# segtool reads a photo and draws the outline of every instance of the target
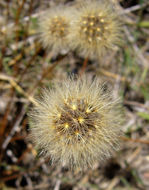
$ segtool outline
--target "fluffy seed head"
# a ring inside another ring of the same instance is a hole
[[[79,168],[83,169],[89,166],[93,166],[94,162],[97,161],[102,160],[110,156],[112,151],[118,148],[120,131],[120,127],[122,120],[120,105],[119,101],[113,99],[110,92],[106,92],[104,86],[100,84],[98,79],[93,80],[90,78],[84,76],[76,79],[72,78],[60,84],[56,84],[54,89],[48,90],[44,90],[42,98],[38,100],[38,104],[36,104],[30,114],[31,133],[36,145],[41,150],[44,155],[52,158],[52,161],[60,161],[62,165],[66,165],[71,168],[79,167]]]
[[[117,44],[120,42],[120,25],[118,21],[118,18],[115,12],[115,11],[110,4],[110,2],[106,2],[101,0],[99,1],[91,1],[87,0],[83,2],[81,7],[78,11],[76,15],[76,19],[73,26],[73,45],[77,47],[83,55],[93,57],[102,55],[106,51],[111,49]]]
[[[62,6],[58,6],[60,7],[54,7],[48,10],[40,17],[39,29],[41,36],[40,34],[41,39],[40,39],[43,44],[46,48],[52,48],[54,52],[55,51],[57,52],[62,50],[63,49],[68,49],[69,44],[70,40],[69,38],[70,34],[71,26],[73,11],[71,8],[66,7]]]

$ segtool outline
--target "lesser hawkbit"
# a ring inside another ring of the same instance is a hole
[[[76,79],[72,78],[62,82],[61,84],[55,84],[54,88],[49,90],[43,90],[43,96],[37,102],[33,109],[29,114],[30,118],[31,133],[36,145],[46,157],[50,157],[54,161],[59,161],[63,165],[73,168],[79,167],[79,168],[83,169],[87,167],[92,167],[96,161],[103,160],[109,157],[113,150],[117,149],[119,144],[119,137],[121,129],[122,118],[120,102],[112,97],[112,93],[108,91],[105,91],[104,87],[97,78],[93,80],[89,77],[84,76]]]

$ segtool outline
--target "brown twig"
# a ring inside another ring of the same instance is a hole
[[[121,137],[121,139],[125,141],[136,142],[144,144],[148,144],[149,146],[149,141],[148,140],[134,139],[126,137]]]
[[[38,168],[44,163],[48,162],[50,160],[48,159],[44,160],[43,160],[35,166],[26,171],[20,172],[20,173],[9,176],[2,178],[2,181],[5,182],[19,177],[22,176],[27,173],[32,172],[36,170]]]
[[[29,94],[33,94],[32,93],[34,90],[35,89],[39,86],[40,86],[43,80],[48,74],[52,72],[55,67],[60,63],[60,61],[66,57],[66,55],[62,56],[61,56],[58,61],[57,61],[48,67],[49,68],[44,69],[44,70],[41,75],[40,79],[33,85],[31,91],[30,89]]]
[[[1,147],[3,142],[5,130],[9,120],[8,119],[9,114],[10,114],[13,102],[12,100],[14,97],[14,91],[15,90],[11,89],[10,96],[10,98],[7,104],[5,112],[3,117],[1,121],[0,122],[0,147]]]
[[[27,0],[22,0],[22,2],[20,6],[18,6],[18,7],[15,20],[16,30],[16,42],[18,42],[18,28],[20,15],[24,5],[26,1]]]
[[[36,103],[33,97],[27,94],[17,83],[16,81],[15,83],[15,80],[13,78],[6,75],[0,73],[0,80],[4,80],[9,82],[12,86],[12,87],[16,89],[16,91],[17,91],[27,98],[28,100],[34,104],[36,104]]]
[[[113,79],[118,79],[123,82],[129,82],[129,80],[124,77],[121,77],[120,75],[113,73],[110,72],[101,68],[100,68],[99,72],[108,77],[115,78]]]
[[[87,66],[88,61],[88,57],[86,57],[84,61],[80,72],[80,76],[84,73]]]
[[[146,105],[142,104],[138,102],[132,101],[124,100],[124,104],[129,105],[140,107],[145,109],[149,110],[149,107]]]
[[[41,49],[41,46],[38,44],[37,43],[35,53],[28,62],[25,69],[24,69],[22,73],[18,73],[20,74],[19,82],[21,82],[23,80],[24,76],[26,73],[30,65],[33,63]]]

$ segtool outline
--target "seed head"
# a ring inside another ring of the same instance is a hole
[[[120,24],[118,21],[118,17],[116,13],[116,10],[111,6],[109,1],[107,2],[101,0],[99,1],[93,1],[87,0],[83,2],[81,7],[77,12],[75,21],[73,25],[73,33],[72,38],[74,38],[73,43],[73,45],[77,47],[80,50],[81,54],[86,56],[93,57],[100,56],[107,51],[111,49],[120,42]]]
[[[60,7],[54,7],[46,11],[40,18],[39,29],[40,33],[41,41],[46,48],[52,48],[54,52],[58,53],[60,51],[63,49],[68,49],[70,40],[69,38],[70,34],[71,26],[73,11],[71,8],[62,6],[58,6]]]
[[[52,158],[52,161],[58,161],[62,163],[62,165],[66,165],[71,168],[78,167],[82,169],[91,166],[97,161],[104,160],[110,156],[113,150],[118,148],[120,131],[120,127],[122,120],[120,105],[119,101],[113,99],[111,93],[105,91],[104,87],[100,84],[98,79],[92,80],[84,75],[82,78],[78,78],[75,80],[72,76],[72,78],[59,84],[56,84],[54,89],[50,90],[44,90],[43,93],[42,99],[38,100],[38,104],[34,107],[30,114],[31,133],[37,147],[41,149],[44,155]]]

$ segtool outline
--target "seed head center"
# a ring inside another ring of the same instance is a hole
[[[68,31],[69,25],[66,20],[65,18],[61,17],[55,17],[52,19],[51,20],[49,29],[51,33],[52,34],[58,37],[65,37],[67,35]]]
[[[82,35],[86,40],[87,38],[88,42],[92,42],[97,40],[101,40],[104,35],[105,32],[107,27],[105,21],[105,20],[100,14],[98,15],[93,15],[83,16],[81,20],[80,35]]]
[[[99,117],[98,116],[98,115],[94,108],[93,110],[91,105],[88,105],[84,99],[82,100],[78,100],[74,101],[67,99],[67,105],[65,101],[64,104],[62,107],[62,109],[53,120],[53,125],[55,126],[54,130],[55,130],[59,133],[66,138],[71,136],[73,138],[71,139],[76,138],[76,134],[79,138],[79,143],[82,138],[83,137],[87,137],[90,135],[90,131],[95,131],[96,129],[96,127],[94,125],[94,120]]]

